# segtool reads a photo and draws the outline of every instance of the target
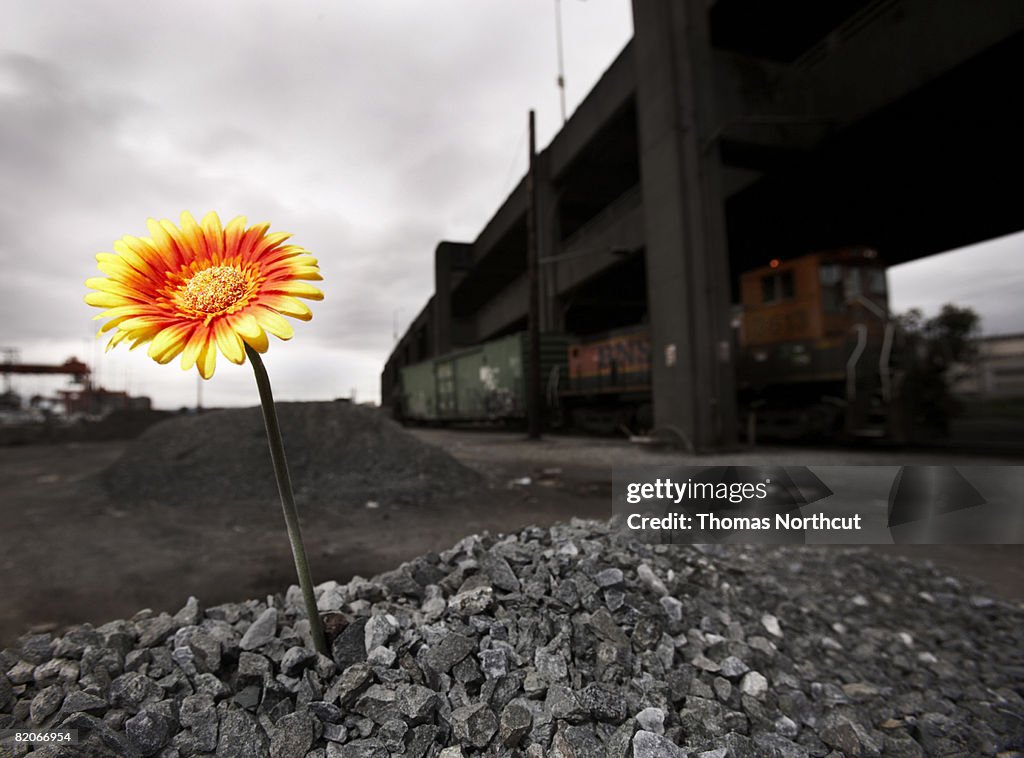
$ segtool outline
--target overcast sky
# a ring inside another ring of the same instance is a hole
[[[326,298],[289,343],[273,341],[266,360],[279,399],[331,399],[356,391],[358,399],[377,399],[380,370],[393,344],[393,329],[403,330],[433,292],[433,249],[440,239],[472,241],[525,171],[527,110],[536,108],[541,148],[560,127],[553,0],[389,0],[385,2],[333,0],[144,3],[7,0],[0,34],[0,317],[4,326],[0,347],[16,347],[25,361],[60,363],[73,354],[93,363],[106,387],[151,395],[158,407],[170,408],[195,402],[196,376],[121,347],[103,356],[93,310],[82,303],[85,279],[96,274],[94,256],[125,234],[145,235],[145,220],[217,210],[225,222],[237,214],[287,232],[321,260]],[[955,254],[893,269],[894,304],[934,310],[949,299],[981,310],[988,332],[1024,331],[1014,300],[1023,289],[1024,234],[985,247],[986,267]],[[562,0],[569,112],[575,108],[632,35],[629,0]],[[248,405],[257,402],[250,368],[232,366],[221,356],[214,380],[203,384],[204,405]],[[24,393],[53,391],[55,379],[23,379],[16,386]]]

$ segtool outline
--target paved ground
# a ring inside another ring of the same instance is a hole
[[[632,443],[624,439],[561,435],[547,435],[538,441],[528,440],[522,432],[467,428],[436,428],[414,427],[409,430],[421,439],[443,447],[462,461],[484,468],[514,463],[527,465],[582,466],[602,472],[613,466],[679,464],[706,465],[930,465],[991,465],[1024,464],[1021,454],[972,453],[968,450],[950,451],[939,449],[909,449],[878,447],[851,448],[847,447],[795,447],[779,446],[741,447],[734,453],[701,456],[689,455],[670,448]]]
[[[915,465],[998,466],[1024,464],[1018,453],[977,454],[939,450],[819,448],[770,446],[742,449],[730,455],[694,456],[666,448],[654,448],[618,439],[565,436],[546,436],[540,441],[528,441],[522,433],[489,430],[416,428],[411,431],[423,440],[442,447],[461,461],[488,474],[493,478],[509,482],[525,476],[532,476],[531,489],[558,488],[577,491],[605,500],[608,514],[611,509],[612,467],[655,465],[723,465],[892,466]],[[935,562],[957,576],[972,577],[988,583],[1000,596],[1024,602],[1024,545],[985,545],[872,545],[872,550]]]

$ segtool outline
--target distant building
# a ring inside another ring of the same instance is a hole
[[[102,416],[115,411],[150,411],[152,406],[150,398],[145,396],[131,396],[123,391],[112,391],[101,388],[86,388],[81,390],[60,390],[59,393],[64,403],[68,415],[84,414],[91,416]]]
[[[1024,334],[1012,334],[983,337],[977,340],[978,353],[972,365],[963,367],[963,375],[954,383],[953,392],[958,395],[966,397],[989,398],[1024,397]]]

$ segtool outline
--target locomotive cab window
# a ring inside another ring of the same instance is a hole
[[[887,292],[886,277],[886,273],[884,269],[870,269],[866,272],[868,282],[867,287],[869,294],[876,295],[885,295]]]
[[[847,301],[853,300],[861,296],[862,292],[862,283],[859,269],[855,267],[850,267],[847,273],[844,284],[844,294]]]
[[[762,303],[766,304],[791,299],[795,296],[793,271],[785,271],[780,273],[774,273],[764,276],[761,281],[762,287]]]
[[[823,310],[828,313],[839,313],[845,308],[845,295],[843,285],[844,272],[843,267],[837,264],[822,264],[819,271],[819,277]]]

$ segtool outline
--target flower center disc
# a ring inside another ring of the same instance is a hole
[[[218,266],[199,271],[189,279],[181,295],[181,302],[189,308],[207,313],[217,313],[225,310],[239,301],[246,294],[247,284],[243,275],[235,267],[225,266]]]

